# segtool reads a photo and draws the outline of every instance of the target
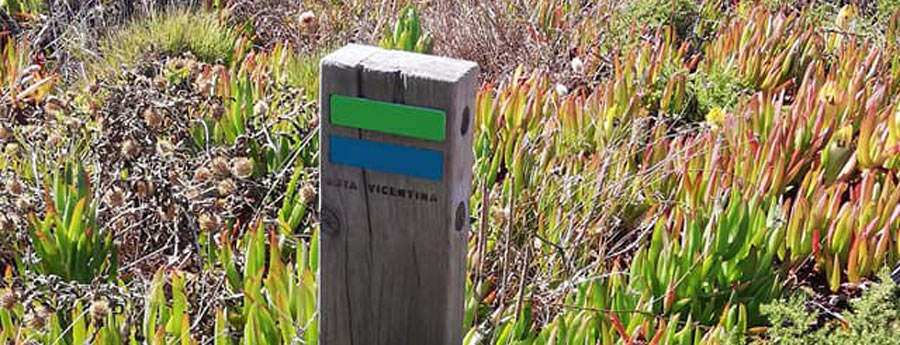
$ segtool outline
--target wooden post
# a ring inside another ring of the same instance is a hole
[[[471,189],[473,154],[472,141],[478,66],[471,62],[357,45],[348,45],[321,60],[320,201],[321,217],[319,291],[320,345],[461,345],[464,295],[466,242],[469,225],[468,205]]]

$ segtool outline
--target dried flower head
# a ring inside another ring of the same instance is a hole
[[[220,196],[225,197],[229,196],[235,192],[236,186],[233,180],[229,179],[221,180],[217,186],[217,190]]]
[[[36,330],[40,330],[44,328],[47,320],[45,315],[40,314],[35,311],[30,313],[26,316],[25,321],[29,328]]]
[[[139,198],[149,198],[155,194],[155,186],[153,182],[148,180],[140,180],[135,185],[135,190]]]
[[[113,187],[104,194],[104,200],[107,204],[109,206],[114,209],[121,207],[124,204],[125,198],[123,191],[118,187]]]
[[[157,129],[161,128],[163,119],[155,108],[151,106],[146,108],[143,113],[143,118],[145,122],[148,126],[152,128]]]
[[[17,156],[19,152],[19,145],[16,143],[8,143],[5,147],[5,151],[8,156]]]
[[[205,167],[200,167],[195,170],[194,175],[193,177],[196,182],[203,183],[208,181],[212,179],[213,175],[209,169]]]
[[[307,33],[315,33],[318,28],[318,21],[316,16],[314,12],[310,11],[306,11],[301,13],[299,17],[300,27]]]
[[[5,141],[11,139],[13,134],[11,129],[3,125],[0,125],[0,140]]]
[[[268,104],[265,101],[261,100],[255,104],[253,109],[254,111],[254,115],[259,116],[263,116],[268,112],[269,108]]]
[[[6,187],[5,185],[7,192],[8,192],[14,195],[18,195],[22,193],[24,189],[21,182],[17,181],[19,180],[15,178],[9,178],[6,182]]]
[[[27,212],[31,211],[32,207],[31,201],[25,196],[20,196],[15,202],[16,207],[21,211],[23,212]]]
[[[226,108],[220,104],[216,104],[212,109],[211,111],[211,115],[213,119],[217,120],[221,119],[224,115],[226,111]]]
[[[4,289],[0,295],[0,307],[1,307],[7,310],[10,310],[17,306],[18,298],[15,292],[9,289]]]
[[[110,312],[109,305],[107,301],[102,299],[98,299],[93,301],[89,310],[89,312],[94,322],[99,322],[105,319]]]
[[[0,214],[0,232],[10,232],[14,230],[14,226],[12,221],[2,214]]]
[[[167,156],[176,150],[176,145],[169,140],[162,138],[158,138],[156,145],[156,151],[162,156]]]
[[[47,141],[45,141],[48,147],[53,147],[57,146],[62,139],[61,135],[56,131],[50,131],[46,140]]]
[[[574,73],[579,75],[583,75],[585,71],[584,70],[584,64],[582,60],[578,57],[575,57],[575,58],[571,60],[571,68]]]
[[[199,216],[198,221],[201,231],[208,232],[212,232],[218,230],[220,223],[217,216],[209,213],[204,213]]]
[[[311,184],[306,184],[301,188],[300,193],[301,197],[304,202],[308,204],[314,202],[316,198],[316,191],[315,187]]]
[[[211,166],[213,170],[217,175],[222,176],[228,176],[230,173],[228,162],[224,157],[217,157],[212,160]]]
[[[66,107],[65,102],[55,96],[51,95],[46,97],[44,101],[44,110],[49,114],[56,114],[63,111]]]
[[[170,204],[166,206],[158,208],[158,213],[160,218],[165,221],[171,221],[175,219],[176,212],[176,208],[174,204]]]
[[[121,156],[128,158],[133,158],[138,155],[140,148],[135,142],[129,139],[124,141],[121,145]]]
[[[232,159],[232,173],[237,177],[241,178],[245,178],[249,177],[252,173],[253,168],[252,163],[249,158],[243,157],[239,157]]]
[[[567,94],[568,94],[569,90],[568,89],[565,85],[558,83],[555,88],[556,92],[559,96],[563,96]]]

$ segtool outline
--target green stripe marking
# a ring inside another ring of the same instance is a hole
[[[440,142],[445,140],[446,117],[444,112],[439,110],[377,101],[340,95],[331,95],[330,99],[331,115],[331,124],[362,129]]]

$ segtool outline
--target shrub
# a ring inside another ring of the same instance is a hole
[[[876,6],[876,17],[875,19],[883,23],[889,20],[892,15],[900,9],[900,0],[878,0]]]
[[[897,285],[890,277],[886,267],[880,271],[879,277],[881,283],[872,285],[864,291],[862,297],[850,301],[851,309],[844,317],[846,324],[842,326],[831,324],[814,331],[809,330],[815,324],[819,314],[815,311],[810,312],[804,308],[805,296],[801,295],[762,306],[762,313],[768,317],[772,324],[769,334],[773,344],[788,345],[818,344],[829,345],[862,344],[876,345],[898,344],[896,335],[900,328],[900,301],[897,297]]]
[[[718,107],[726,110],[731,110],[737,105],[740,95],[748,89],[741,80],[734,68],[727,67],[723,68],[714,68],[707,71],[699,71],[693,75],[693,79],[692,90],[697,101],[698,111],[700,116],[705,116],[711,110]]]
[[[137,19],[104,37],[99,43],[99,52],[102,60],[90,65],[89,72],[104,74],[115,73],[122,65],[131,67],[143,58],[152,57],[156,55],[175,56],[190,52],[198,60],[210,63],[218,62],[227,64],[233,61],[235,45],[238,36],[237,32],[228,27],[213,14],[179,9]]]
[[[700,7],[696,1],[690,0],[637,0],[632,2],[625,10],[623,17],[625,23],[641,23],[648,26],[651,30],[667,25],[673,25],[679,38],[686,38],[691,34],[700,14]]]

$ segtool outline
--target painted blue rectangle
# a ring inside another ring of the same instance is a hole
[[[398,145],[333,135],[329,137],[330,143],[330,153],[329,158],[332,163],[348,165],[381,172],[399,174],[438,181],[442,180],[443,166],[443,152]]]

